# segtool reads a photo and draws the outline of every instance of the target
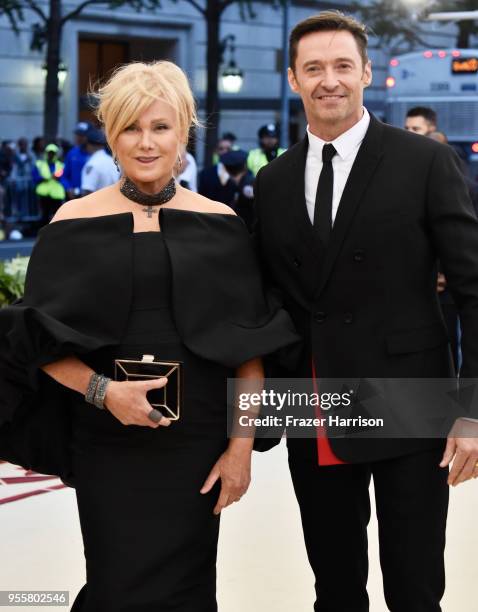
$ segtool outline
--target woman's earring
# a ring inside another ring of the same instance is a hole
[[[113,160],[116,167],[119,173],[121,171],[119,165],[118,161],[116,157],[114,157]]]

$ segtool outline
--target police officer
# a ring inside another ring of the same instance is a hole
[[[244,221],[250,231],[253,227],[253,188],[254,176],[246,165],[248,153],[240,149],[226,152],[221,155],[219,163],[203,170],[199,176],[199,193],[210,199],[229,205]]]
[[[218,164],[220,156],[232,150],[240,150],[236,143],[237,139],[236,135],[230,132],[225,132],[217,142],[215,150],[213,154],[212,161],[214,165]]]
[[[81,195],[86,195],[113,184],[120,178],[120,173],[111,156],[105,149],[106,139],[102,130],[91,127],[87,133],[87,151],[91,156],[83,168],[81,180]]]
[[[247,162],[247,165],[255,177],[261,168],[280,155],[286,150],[279,147],[279,132],[278,128],[275,124],[271,123],[261,127],[258,131],[259,147],[250,151]]]
[[[177,172],[176,181],[182,186],[194,192],[198,192],[197,181],[197,174],[198,176],[197,165],[195,159],[186,149],[185,145],[183,145],[180,152],[180,163],[177,168]]]
[[[52,143],[46,146],[45,151],[44,158],[36,161],[32,171],[32,175],[33,181],[36,186],[35,191],[38,197],[41,210],[41,225],[48,224],[56,212],[65,199],[66,195],[65,187],[63,183],[63,178],[64,164],[58,160],[59,147]]]
[[[64,177],[64,182],[66,189],[68,198],[72,199],[80,195],[81,187],[81,176],[83,168],[90,156],[87,150],[87,134],[92,126],[87,122],[78,122],[74,131],[75,137],[75,146],[70,149],[65,158]]]

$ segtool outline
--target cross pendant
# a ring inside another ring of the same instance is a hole
[[[148,207],[143,209],[142,208],[143,212],[147,212],[148,216],[148,218],[152,218],[152,213],[157,211],[157,210],[150,205],[148,205]]]

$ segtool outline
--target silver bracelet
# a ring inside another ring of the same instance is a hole
[[[93,373],[91,376],[85,396],[85,400],[87,403],[94,404],[94,398],[96,390],[100,377],[97,373]]]
[[[105,409],[104,402],[107,386],[111,379],[102,375],[100,375],[94,398],[94,404],[97,408],[101,409]]]

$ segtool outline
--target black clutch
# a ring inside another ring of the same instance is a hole
[[[154,361],[154,355],[143,355],[141,360],[119,359],[115,360],[115,380],[120,381],[143,381],[149,379],[155,379],[163,377],[168,378],[168,383],[163,387],[159,389],[155,389],[147,393],[147,398],[151,405],[162,413],[163,415],[172,420],[176,420],[180,419],[181,405],[182,362],[162,361]]]

